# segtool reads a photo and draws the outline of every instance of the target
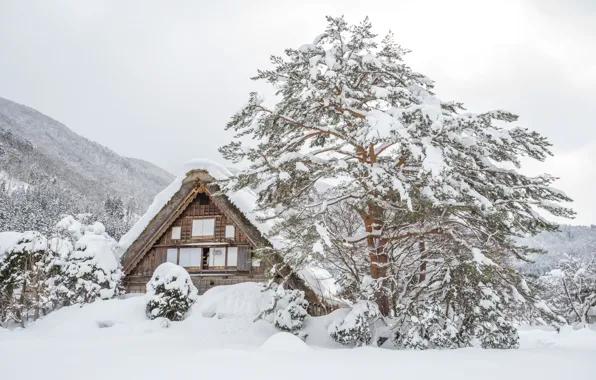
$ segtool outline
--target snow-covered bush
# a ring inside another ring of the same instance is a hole
[[[558,312],[566,318],[569,323],[574,323],[578,326],[584,326],[591,321],[591,312],[596,313],[596,252],[594,252],[591,257],[573,257],[566,255],[561,259],[556,268],[540,278],[540,282],[544,285],[546,297]]]
[[[481,343],[481,348],[494,349],[506,349],[519,348],[519,335],[517,330],[513,324],[497,313],[492,312],[488,314],[486,319],[480,323],[477,333],[476,333]]]
[[[328,327],[328,332],[333,339],[339,343],[350,346],[361,346],[370,344],[373,337],[373,331],[371,327],[380,315],[379,309],[375,303],[368,301],[361,301],[356,303],[342,321],[335,321]]]
[[[472,346],[478,340],[483,348],[492,348],[507,349],[519,347],[519,337],[516,329],[506,318],[513,304],[521,302],[528,302],[518,291],[515,287],[507,284],[521,283],[520,289],[525,288],[523,279],[514,271],[506,271],[500,270],[499,266],[487,257],[477,263],[478,258],[470,263],[462,263],[453,269],[451,281],[444,286],[445,293],[442,299],[449,299],[450,315],[458,330],[457,337],[457,346],[462,347]],[[526,297],[531,298],[526,288]]]
[[[432,348],[453,348],[457,347],[456,339],[458,331],[452,320],[446,316],[442,307],[436,304],[422,305],[414,312],[405,313],[404,317],[406,320],[394,334],[394,344],[399,347],[422,350]]]
[[[22,234],[17,243],[8,249],[3,260],[0,264],[0,297],[2,301],[1,310],[2,319],[0,323],[12,321],[23,325],[32,312],[34,320],[52,308],[54,302],[50,279],[56,274],[57,263],[56,257],[48,247],[47,239],[38,232],[30,231]]]
[[[88,231],[76,241],[73,251],[69,253],[64,267],[62,283],[65,289],[67,300],[71,303],[88,303],[99,299],[108,299],[122,294],[124,290],[122,285],[123,275],[122,267],[116,258],[114,250],[116,246],[111,238],[105,233],[105,229],[101,223],[94,223],[92,231]]]
[[[147,284],[147,290],[146,295],[147,299],[146,314],[150,319],[154,319],[162,317],[167,318],[172,321],[180,321],[184,319],[190,308],[198,298],[198,292],[191,279],[187,271],[183,268],[175,264],[166,262],[157,267],[151,279]]]
[[[300,333],[304,327],[304,320],[308,314],[307,311],[309,303],[305,300],[303,291],[297,290],[292,290],[284,289],[283,285],[278,285],[273,282],[270,286],[275,291],[268,307],[261,311],[257,319],[263,319],[271,322],[279,329],[301,337],[304,339],[307,337]]]

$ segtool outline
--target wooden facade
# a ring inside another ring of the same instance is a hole
[[[174,205],[174,215],[164,219],[161,210],[125,254],[123,260],[126,276],[126,286],[130,292],[143,292],[146,284],[157,267],[164,262],[172,262],[186,268],[201,292],[212,286],[249,281],[264,281],[258,261],[252,259],[252,251],[256,246],[255,239],[247,237],[245,217],[230,204],[226,205],[220,197],[219,203],[211,194],[205,181],[190,175],[187,182],[169,203],[179,203]],[[152,235],[144,245],[135,244],[147,237],[143,235]]]
[[[312,307],[325,307],[320,301],[313,290],[283,262],[283,258],[273,249],[258,261],[253,258],[253,251],[257,248],[271,247],[270,242],[264,238],[258,228],[250,222],[246,216],[226,195],[222,194],[216,180],[205,170],[191,170],[182,182],[180,188],[147,225],[143,231],[127,249],[122,260],[125,273],[125,286],[129,292],[143,292],[156,267],[167,261],[176,263],[187,269],[200,294],[213,286],[234,284],[244,282],[262,282],[266,280],[264,274],[265,267],[273,280],[284,283],[288,288],[304,290],[306,298]]]
[[[217,207],[208,195],[203,192],[199,192],[178,218],[165,230],[149,251],[129,274],[133,276],[150,276],[158,265],[167,261],[167,253],[176,250],[176,264],[183,266],[192,274],[219,272],[229,271],[234,272],[253,272],[250,252],[252,248],[248,240],[240,228]],[[213,231],[202,236],[193,236],[193,221],[202,221],[204,220],[214,220],[214,226]],[[201,255],[200,259],[195,258],[187,265],[181,261],[181,250],[191,250],[190,255]],[[216,251],[223,252],[223,260],[217,265],[209,265],[209,258]],[[231,262],[229,255],[230,247],[236,252],[235,264]],[[226,229],[230,230],[231,226],[234,232],[233,236],[226,237]],[[175,239],[173,232],[175,228],[179,228],[180,236]]]

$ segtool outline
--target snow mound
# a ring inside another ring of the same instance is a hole
[[[274,351],[301,352],[309,351],[309,348],[305,342],[298,337],[290,333],[286,332],[280,332],[273,335],[266,340],[261,346],[261,350]]]
[[[218,286],[210,289],[201,296],[195,306],[194,311],[205,317],[232,318],[242,317],[250,319],[256,318],[259,313],[268,306],[274,294],[273,290],[266,289],[264,284],[247,282],[233,285]]]
[[[88,337],[98,334],[105,334],[107,330],[112,334],[117,334],[127,330],[145,331],[151,326],[145,315],[145,302],[143,297],[138,296],[125,299],[98,300],[90,304],[67,306],[53,312],[28,326],[24,331],[25,333],[40,334],[63,337],[79,337],[84,336]]]
[[[70,258],[81,260],[90,259],[89,265],[94,265],[102,269],[107,273],[115,271],[119,268],[119,264],[112,250],[110,242],[104,235],[96,233],[102,231],[103,225],[101,229],[99,226],[94,227],[94,233],[87,233],[76,242],[75,249],[71,254]]]
[[[339,291],[339,287],[336,283],[332,275],[324,268],[316,266],[310,266],[312,267],[307,267],[299,271],[299,275],[314,292],[322,299],[333,302],[337,299],[337,295]]]
[[[147,296],[151,296],[155,295],[155,289],[164,283],[166,289],[174,289],[176,288],[181,290],[182,294],[189,294],[194,301],[198,297],[195,291],[193,296],[189,287],[192,283],[190,275],[183,267],[169,262],[165,262],[157,267],[154,272],[151,280],[147,284],[146,288],[147,292]]]
[[[22,235],[21,233],[13,231],[7,231],[5,232],[0,232],[0,260],[1,262],[5,253],[9,248],[18,243],[18,242]]]
[[[588,327],[576,330],[571,326],[566,326],[562,327],[558,334],[549,326],[522,326],[519,330],[521,347],[526,348],[552,348],[581,349],[592,349],[596,347],[596,325],[591,325]]]
[[[14,244],[6,251],[22,253],[23,252],[44,251],[47,247],[47,239],[42,235],[38,232],[34,231],[27,231],[19,235],[18,241]]]
[[[195,170],[204,170],[208,172],[211,176],[217,180],[225,180],[233,176],[233,173],[227,168],[223,165],[211,160],[203,158],[197,158],[188,161],[183,164],[184,175],[185,174],[190,171]]]
[[[83,236],[82,232],[83,230],[83,226],[81,222],[77,220],[71,215],[67,215],[56,224],[55,229],[59,232],[71,237],[75,241],[79,239]]]
[[[172,263],[166,262],[157,267],[151,279],[146,286],[147,311],[148,315],[151,319],[155,319],[159,317],[165,317],[173,321],[182,321],[186,316],[190,308],[196,301],[198,297],[198,292],[192,281],[188,272],[182,267]]]

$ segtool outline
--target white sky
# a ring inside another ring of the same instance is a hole
[[[269,56],[311,41],[325,26],[324,15],[345,15],[349,22],[358,22],[367,14],[379,35],[393,29],[399,43],[413,51],[407,63],[437,82],[437,94],[444,100],[463,101],[471,111],[506,109],[519,114],[521,124],[549,136],[556,156],[543,165],[530,165],[530,171],[547,171],[562,178],[557,185],[575,199],[574,207],[579,214],[574,224],[596,223],[596,167],[596,123],[592,115],[596,109],[596,0],[485,1],[481,0],[291,1],[154,1],[0,0],[0,96],[33,107],[60,121],[78,133],[113,149],[119,154],[146,159],[176,173],[182,162],[198,156],[220,160],[217,148],[231,136],[222,130],[231,115],[243,105],[250,90],[263,90],[264,86],[250,81],[257,68],[267,67]]]

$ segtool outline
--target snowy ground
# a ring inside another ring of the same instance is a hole
[[[363,379],[378,376],[405,379],[500,379],[505,380],[526,379],[593,379],[596,372],[596,332],[589,330],[574,331],[566,328],[561,334],[543,330],[525,330],[521,331],[522,347],[518,350],[503,351],[472,349],[437,351],[396,351],[376,348],[342,349],[336,347],[322,334],[330,318],[314,318],[309,321],[308,330],[311,335],[306,346],[292,336],[273,336],[277,331],[265,322],[252,323],[253,316],[267,300],[266,295],[256,292],[253,283],[233,288],[219,289],[201,298],[188,319],[164,329],[160,321],[149,321],[144,317],[144,297],[133,297],[120,300],[100,301],[82,308],[74,307],[64,308],[22,330],[10,331],[0,329],[0,379],[61,379],[109,380],[202,378],[239,379]]]

